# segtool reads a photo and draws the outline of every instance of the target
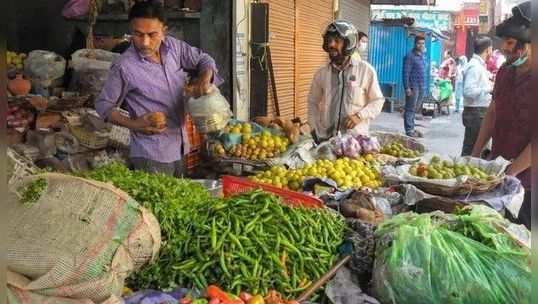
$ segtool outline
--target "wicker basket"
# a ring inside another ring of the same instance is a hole
[[[82,127],[78,126],[70,126],[69,128],[71,133],[76,137],[81,145],[91,149],[102,149],[107,147],[109,139],[109,134],[107,133],[95,132],[91,132],[86,130]]]
[[[7,147],[8,165],[8,186],[14,185],[20,181],[26,176],[32,175],[37,173],[38,169],[31,160],[19,154],[12,149]]]
[[[443,186],[426,182],[410,182],[421,190],[427,193],[447,197],[460,196],[464,196],[472,194],[479,194],[489,192],[503,182],[504,176],[500,176],[495,179],[490,181],[486,181],[480,180],[474,178],[470,178],[466,181],[454,187]]]

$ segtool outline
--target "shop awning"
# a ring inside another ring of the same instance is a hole
[[[369,2],[373,5],[436,5],[436,0],[372,0]]]

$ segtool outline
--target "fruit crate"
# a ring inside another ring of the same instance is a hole
[[[261,189],[279,196],[284,203],[290,206],[296,207],[317,208],[324,208],[325,206],[321,200],[313,196],[297,192],[279,188],[269,185],[259,183],[243,178],[226,175],[222,177],[222,185],[223,195],[226,197],[245,192]]]
[[[200,151],[197,149],[190,151],[186,156],[185,165],[189,174],[193,174],[195,169],[200,165],[201,160]]]

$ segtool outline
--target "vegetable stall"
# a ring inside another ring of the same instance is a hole
[[[287,151],[246,177],[222,176],[222,195],[212,196],[203,185],[193,180],[134,171],[119,163],[109,163],[88,171],[78,171],[73,174],[85,180],[101,182],[119,189],[156,217],[160,231],[160,248],[154,258],[126,277],[122,301],[129,303],[159,303],[167,301],[174,303],[296,303],[299,298],[304,303],[340,303],[335,294],[345,298],[355,285],[365,303],[402,303],[416,295],[416,303],[442,302],[457,298],[463,303],[486,303],[493,301],[508,303],[524,303],[531,287],[517,278],[530,276],[528,231],[507,221],[501,214],[517,208],[517,188],[514,193],[502,185],[513,182],[503,174],[508,163],[503,160],[488,161],[430,155],[423,149],[392,135],[390,143],[380,137],[341,137],[320,145],[291,144]],[[17,179],[36,177],[35,182],[17,190],[23,194],[20,201],[30,208],[39,205],[40,192],[48,192],[46,172],[26,169]],[[477,279],[472,288],[481,293],[463,290],[458,278]],[[421,213],[420,206],[424,200],[438,204],[433,213]],[[449,262],[455,251],[470,259],[465,263]],[[439,268],[428,268],[428,288],[419,273],[432,263]],[[415,265],[420,272],[413,276],[407,273],[404,265]],[[19,155],[11,172],[16,173],[25,159]],[[505,197],[502,208],[495,204],[502,193]],[[344,270],[360,280],[342,278]],[[485,257],[499,262],[493,263],[482,262]],[[340,263],[346,266],[339,269],[332,268]],[[453,285],[443,287],[448,278]],[[328,275],[327,281],[316,282]]]
[[[10,231],[13,246],[8,249],[10,273],[9,290],[14,303],[22,302],[21,295],[39,302],[66,303],[122,303],[245,304],[346,303],[344,299],[356,299],[355,303],[530,303],[530,231],[506,221],[505,214],[518,215],[524,191],[518,180],[504,174],[509,162],[503,159],[489,160],[431,154],[422,143],[397,133],[377,132],[367,135],[343,134],[316,145],[303,121],[281,117],[256,117],[249,121],[234,119],[228,103],[218,91],[188,102],[187,130],[194,149],[186,158],[192,179],[133,171],[126,166],[125,153],[129,143],[129,130],[103,122],[92,109],[92,97],[79,87],[67,92],[54,87],[54,80],[63,77],[66,62],[56,54],[36,52],[25,55],[9,53],[10,73],[42,73],[41,67],[48,67],[46,88],[15,77],[10,88],[8,127],[10,146],[8,153]],[[88,64],[101,67],[100,72],[106,71],[113,59],[105,52],[83,50],[70,62],[76,70]],[[71,260],[73,277],[58,277],[54,270],[65,266]],[[39,261],[48,261],[46,265],[13,257],[40,253]],[[64,257],[45,249],[66,244]],[[151,118],[162,125],[166,118],[157,116]],[[57,280],[66,284],[50,285]],[[59,229],[64,222],[68,229]]]

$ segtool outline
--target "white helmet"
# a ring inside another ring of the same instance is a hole
[[[339,36],[345,40],[344,48],[344,55],[347,56],[351,55],[356,50],[358,42],[357,40],[358,34],[357,30],[353,24],[347,21],[343,20],[337,20],[328,25],[323,35],[323,47],[324,51],[328,52],[328,35],[335,33]]]

